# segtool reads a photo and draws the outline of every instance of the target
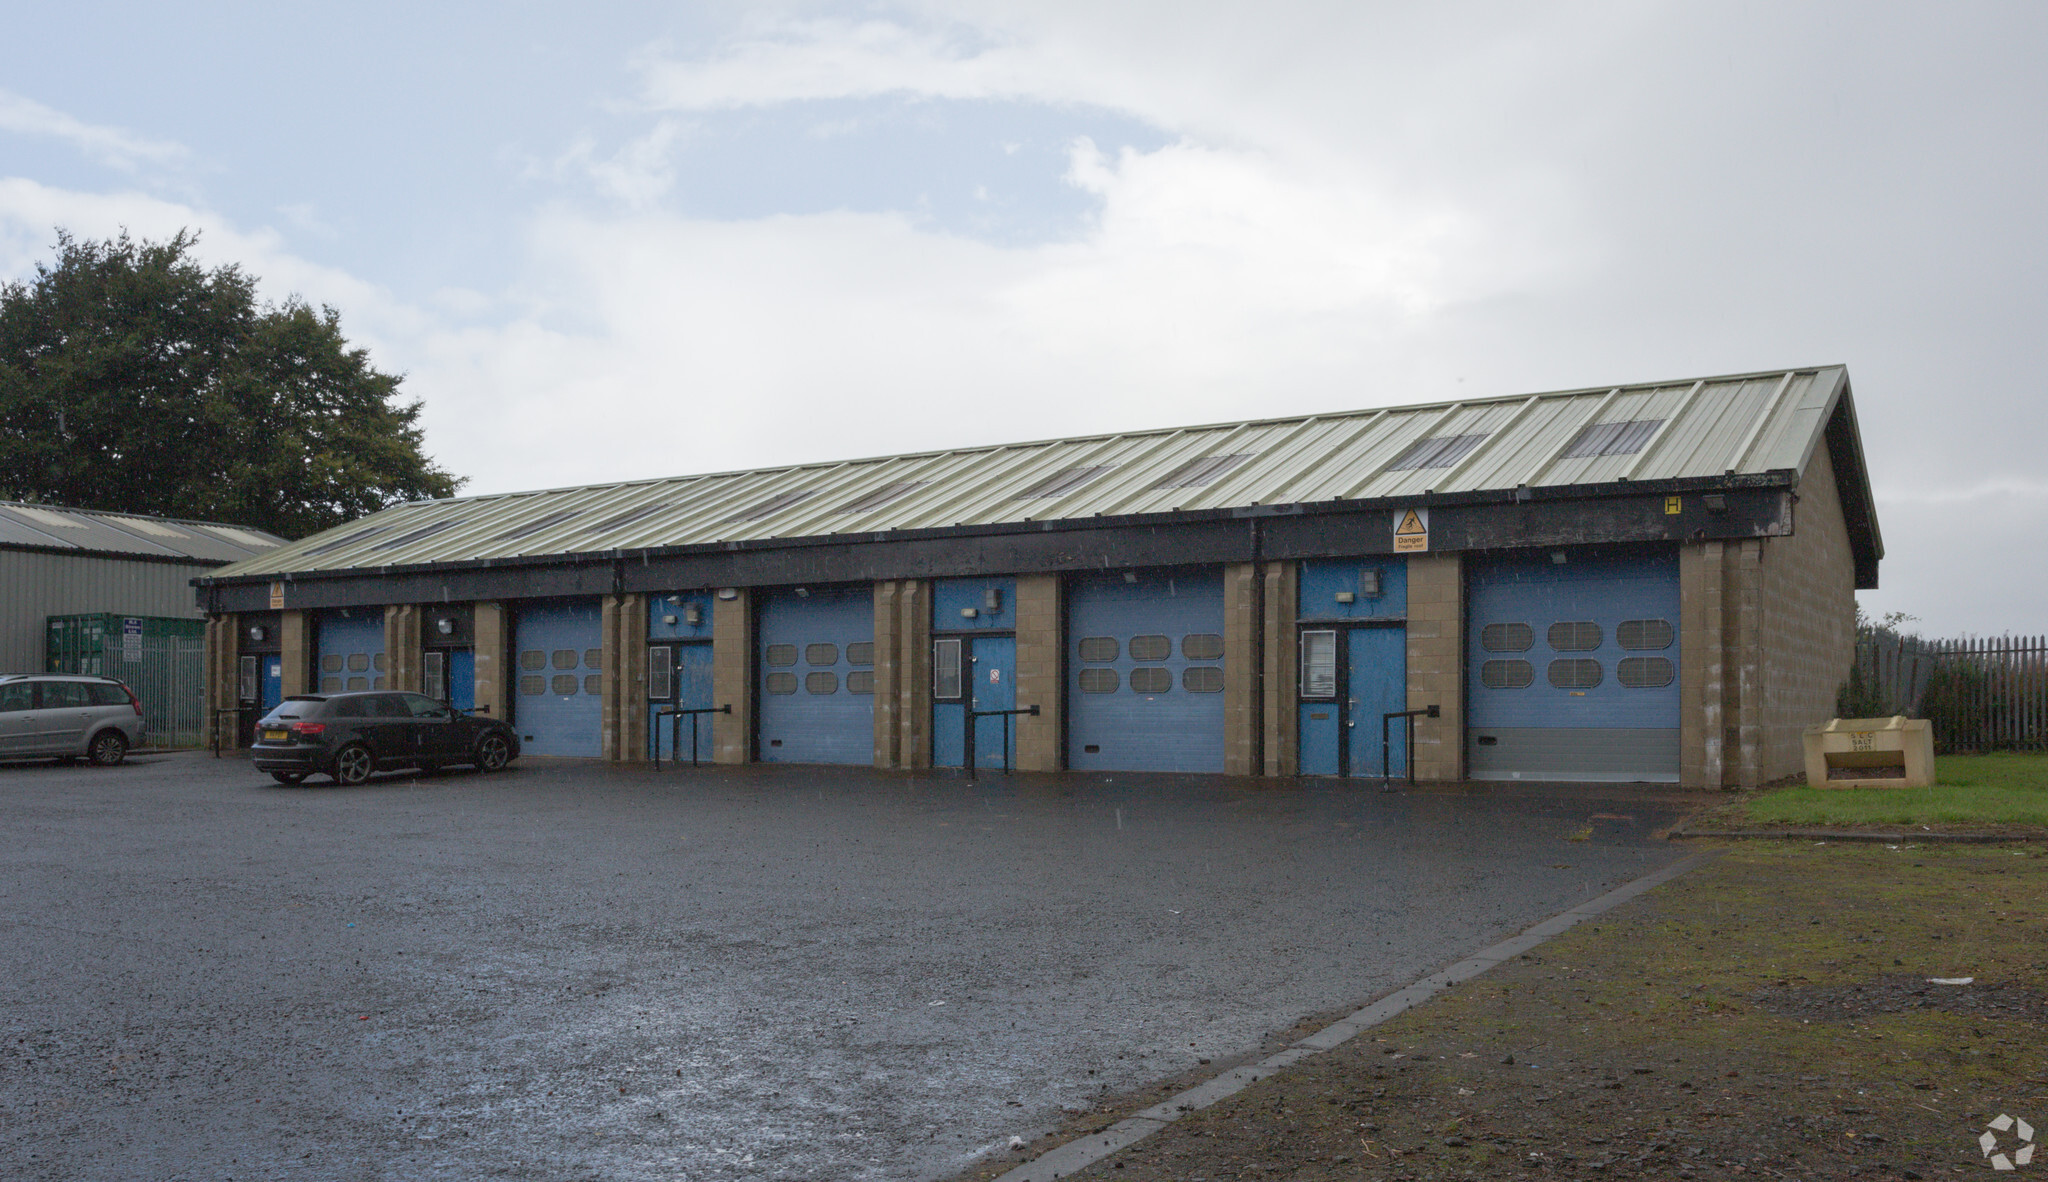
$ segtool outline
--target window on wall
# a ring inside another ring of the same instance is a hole
[[[547,654],[540,650],[526,650],[521,652],[519,660],[521,669],[525,671],[534,672],[545,670],[547,664]]]
[[[850,666],[865,667],[874,665],[874,642],[853,642],[846,645],[845,656],[846,661]]]
[[[424,653],[422,666],[424,691],[428,696],[440,701],[445,701],[447,697],[446,653],[436,650]]]
[[[786,667],[795,666],[797,659],[797,647],[792,644],[770,644],[765,651],[765,662],[772,667]]]
[[[602,648],[592,648],[584,651],[583,658],[583,666],[587,669],[602,669]]]
[[[574,673],[558,673],[552,677],[551,688],[553,695],[565,697],[577,694],[579,684],[579,678]]]
[[[933,652],[934,700],[957,701],[963,697],[962,642],[957,639],[934,640]]]
[[[1223,690],[1223,670],[1218,666],[1194,666],[1184,669],[1182,676],[1182,686],[1185,691],[1193,693],[1215,693]]]
[[[815,695],[828,695],[836,693],[839,687],[839,680],[835,673],[828,671],[812,671],[806,675],[805,686],[807,693]]]
[[[1217,634],[1192,634],[1183,637],[1181,643],[1183,657],[1191,661],[1211,661],[1220,660],[1223,655],[1223,637]]]
[[[1173,675],[1170,669],[1159,666],[1142,666],[1130,670],[1129,682],[1132,692],[1143,694],[1162,694],[1170,691],[1173,684]]]
[[[837,645],[829,643],[814,643],[806,646],[804,652],[806,664],[817,666],[835,665],[839,659],[839,650]]]
[[[571,649],[552,650],[550,662],[554,670],[573,670],[578,666],[579,660],[577,652]]]
[[[1300,643],[1300,674],[1301,696],[1306,699],[1330,699],[1336,696],[1337,683],[1336,666],[1336,634],[1333,629],[1302,632]]]
[[[775,695],[792,695],[797,692],[798,684],[796,676],[788,672],[771,672],[765,679],[765,688],[768,693]]]
[[[321,659],[321,669],[323,673],[342,673],[344,657],[339,654],[324,654]]]
[[[874,675],[872,671],[859,669],[848,672],[845,679],[846,692],[855,695],[872,695],[874,685]]]

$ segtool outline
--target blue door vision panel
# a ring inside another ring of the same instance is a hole
[[[324,694],[385,689],[386,663],[383,611],[358,609],[347,616],[334,612],[320,614],[316,622],[316,689]]]
[[[1560,564],[1547,555],[1474,564],[1468,583],[1467,764],[1473,779],[1502,779],[1675,782],[1679,775],[1679,578],[1676,552],[1641,555],[1568,555]]]
[[[519,605],[515,615],[513,648],[516,655],[514,723],[526,752],[539,755],[598,757],[602,722],[601,608],[597,600],[537,601]]]
[[[869,587],[809,588],[806,596],[783,590],[764,595],[757,617],[759,649],[757,755],[761,761],[864,765],[873,763],[873,596]]]
[[[1134,583],[1119,575],[1077,577],[1068,589],[1067,676],[1068,766],[1073,769],[1220,772],[1224,769],[1223,644],[1224,609],[1221,570],[1200,569],[1171,572],[1143,572]]]

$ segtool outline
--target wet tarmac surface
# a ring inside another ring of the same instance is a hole
[[[1384,794],[1356,785],[1103,774],[981,780],[807,767],[651,771],[524,759],[505,775],[380,778],[361,788],[277,788],[236,760],[144,756],[121,768],[0,766],[0,1176],[25,1179],[907,1179],[940,1176],[1100,1095],[1242,1053],[1303,1016],[1357,1005],[1465,953],[1684,855],[1650,836],[1697,800],[1637,785]]]

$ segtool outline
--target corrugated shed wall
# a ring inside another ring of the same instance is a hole
[[[113,611],[128,615],[200,618],[189,579],[214,569],[216,564],[174,564],[0,549],[0,672],[37,672],[43,670],[45,620],[49,616]]]

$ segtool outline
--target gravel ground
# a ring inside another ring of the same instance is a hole
[[[868,1179],[946,1176],[1020,1136],[1035,1139],[1102,1098],[1246,1053],[1304,1016],[1340,1010],[1678,856],[1650,835],[1693,802],[1626,789],[1383,794],[1353,787],[1139,776],[962,780],[804,767],[663,771],[526,760],[501,777],[384,778],[358,789],[275,787],[240,763],[181,754],[115,768],[0,767],[0,1175],[21,1179],[454,1178]]]

